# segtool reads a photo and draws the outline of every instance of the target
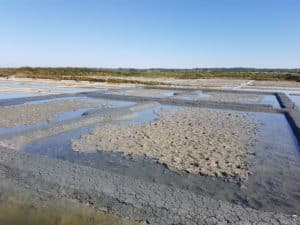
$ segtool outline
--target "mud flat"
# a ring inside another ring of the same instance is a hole
[[[130,88],[128,89],[123,89],[111,91],[109,93],[115,94],[119,94],[132,96],[143,97],[166,97],[173,96],[174,91],[170,90],[156,88],[152,89],[148,88]]]
[[[73,141],[73,149],[76,151],[88,152],[95,151],[116,151],[121,152],[127,155],[145,155],[166,166],[175,171],[186,171],[190,173],[221,177],[225,179],[233,179],[239,181],[243,181],[247,179],[248,175],[248,170],[247,155],[252,153],[248,150],[247,146],[255,143],[255,135],[259,127],[260,122],[242,113],[225,112],[215,111],[204,109],[186,108],[175,111],[169,110],[160,110],[158,113],[159,119],[147,124],[129,125],[108,125],[95,128],[91,134],[84,135],[79,139]]]
[[[280,213],[263,212],[240,206],[216,200],[186,191],[158,184],[135,179],[126,176],[122,176],[87,167],[45,157],[27,154],[10,149],[0,148],[0,174],[2,183],[7,181],[14,182],[14,185],[19,186],[33,192],[41,194],[45,198],[54,198],[59,199],[63,198],[76,199],[80,202],[87,203],[91,206],[122,216],[156,225],[187,224],[185,225],[206,224],[250,224],[299,225],[300,219],[297,215],[288,215]]]
[[[79,99],[75,100],[74,98],[69,100],[61,100],[39,104],[29,104],[14,106],[0,107],[0,127],[9,127],[23,125],[28,125],[39,122],[54,119],[52,118],[64,112],[73,111],[82,108],[108,107],[111,105],[103,101],[91,101],[89,102],[85,100]]]
[[[116,107],[88,107],[75,118],[66,116],[63,120],[53,120],[46,125],[1,135],[0,146],[0,200],[3,193],[3,187],[7,182],[20,189],[22,193],[34,193],[45,201],[57,199],[69,200],[83,203],[93,208],[153,225],[178,224],[300,224],[299,213],[299,161],[297,149],[293,135],[282,113],[288,112],[289,108],[279,109],[257,104],[252,104],[196,101],[184,99],[168,98],[169,93],[159,92],[157,97],[104,94],[100,91],[93,93],[78,93],[68,97],[98,98],[101,103],[104,97],[130,102],[136,105],[120,104]],[[16,107],[23,107],[28,99],[37,101],[37,97],[4,102],[0,105],[25,103]],[[249,113],[238,111],[226,111],[235,109],[250,111],[269,112],[275,113]],[[207,110],[207,105],[218,110]],[[38,103],[31,102],[30,108]],[[50,98],[42,95],[43,100]],[[15,113],[16,119],[21,115]],[[157,113],[153,117],[153,109]]]
[[[5,134],[0,136],[0,145],[5,146],[10,148],[19,149],[23,145],[42,139],[80,128],[88,126],[99,123],[107,123],[117,121],[129,120],[135,117],[137,112],[156,105],[159,103],[153,102],[143,103],[133,105],[125,106],[117,108],[99,108],[87,110],[83,113],[78,118],[68,119],[62,121],[52,122],[44,126],[40,126],[25,130],[17,131],[19,132]]]
[[[210,92],[209,95],[208,99],[211,100],[219,102],[229,102],[248,103],[255,103],[257,104],[261,102],[262,101],[262,97],[261,95],[246,93],[241,94],[240,92],[239,94],[220,92]]]

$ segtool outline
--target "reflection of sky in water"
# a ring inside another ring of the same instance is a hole
[[[15,98],[20,98],[25,97],[38,96],[43,94],[36,93],[20,92],[1,92],[0,90],[0,100],[10,99]],[[1,90],[1,86],[0,88]]]
[[[9,134],[20,131],[22,131],[47,125],[50,123],[54,123],[72,119],[78,118],[85,112],[92,109],[97,109],[95,108],[81,108],[76,110],[64,112],[57,115],[52,118],[51,120],[47,121],[43,121],[28,125],[20,125],[12,127],[0,127],[0,135]],[[97,102],[105,104],[105,108],[117,108],[129,106],[135,104],[134,102],[125,101],[117,100],[112,100],[99,98],[79,97],[66,97],[68,98],[51,99],[45,100],[41,100],[23,103],[22,105],[41,104],[55,101],[72,100],[81,100],[93,102]],[[15,107],[17,106],[12,106]]]
[[[254,101],[246,95],[243,98],[243,94],[239,93],[228,93],[232,96],[236,95],[237,99],[236,102],[242,102],[240,101],[243,100],[245,104],[264,104],[271,105],[276,108],[280,108],[280,105],[275,96],[270,94],[271,95],[258,95],[258,99],[261,98],[260,100],[256,102],[254,98]],[[175,95],[175,98],[190,100],[197,100],[214,101],[214,97],[210,94],[213,92],[207,91],[194,91],[192,92],[186,92],[180,93],[177,95]],[[233,97],[229,97],[229,102],[235,102],[232,98]],[[224,93],[224,102],[226,102],[226,95],[227,93]],[[222,91],[218,94],[222,95]]]
[[[111,94],[128,95],[138,96],[157,97],[172,97],[176,91],[171,90],[155,89],[139,87],[135,87],[133,88],[123,88],[115,90],[107,90],[106,89],[105,94]],[[151,93],[152,92],[154,93]]]
[[[284,93],[294,102],[296,106],[300,108],[300,88],[281,88],[283,89],[277,88],[273,88],[275,89],[243,89],[243,91],[255,91],[272,92],[280,92]]]
[[[179,188],[186,189],[197,193],[211,196],[217,199],[225,200],[263,210],[274,210],[280,212],[296,213],[300,208],[300,199],[294,196],[300,196],[298,188],[300,185],[300,180],[298,175],[300,171],[300,157],[296,140],[284,116],[280,114],[260,113],[247,113],[252,118],[256,118],[263,122],[257,136],[257,144],[251,148],[257,155],[248,157],[251,163],[251,170],[253,173],[246,184],[246,188],[241,189],[231,183],[224,182],[215,178],[189,174],[178,174],[169,170],[163,166],[143,157],[129,157],[118,153],[106,152],[86,153],[74,152],[71,147],[71,138],[80,138],[80,135],[91,132],[94,125],[87,128],[83,128],[33,143],[24,147],[25,151],[37,154],[47,155],[56,158],[125,175],[173,186]],[[156,110],[163,109],[168,109],[175,110],[182,107],[157,106],[152,108],[141,111],[135,118],[127,121],[121,122],[123,124],[134,124],[145,123],[157,118]],[[236,112],[231,110],[215,110],[217,111]],[[98,124],[99,127],[104,124]]]
[[[289,99],[290,97],[291,99],[299,109],[300,107],[300,94],[298,95],[289,95]]]
[[[229,183],[225,183],[217,179],[188,174],[177,174],[160,165],[154,163],[142,157],[138,157],[131,159],[120,154],[107,152],[87,153],[74,152],[71,147],[71,138],[79,138],[81,134],[91,132],[92,128],[96,125],[69,132],[35,142],[24,147],[25,151],[33,153],[45,155],[73,162],[138,178],[165,184],[180,188],[187,189],[194,192],[211,196],[219,199],[246,205],[254,208],[266,210],[273,210],[283,212],[294,213],[300,210],[300,180],[299,176],[300,170],[300,159],[297,142],[284,116],[280,114],[256,113],[250,113],[248,114],[264,122],[257,136],[258,143],[252,148],[256,155],[249,157],[253,174],[248,181],[245,189],[240,189]],[[135,124],[148,122],[158,117],[154,110],[165,108],[175,109],[181,107],[172,107],[158,106],[153,108],[141,111],[137,115],[134,119],[122,122],[124,124]],[[55,117],[53,121],[60,121],[80,116],[87,109],[80,109],[74,111],[61,114]],[[278,105],[275,96],[269,95],[263,95],[262,104],[270,104],[278,108]],[[39,94],[26,93],[0,93],[1,100],[1,94],[9,96],[21,97]],[[207,98],[210,94],[200,91],[196,91],[191,97]],[[300,106],[300,96],[292,95],[288,96]],[[118,107],[134,104],[123,101],[111,101],[117,103]],[[30,85],[30,88],[44,86],[53,90],[58,87],[44,85]],[[292,90],[279,90],[275,90],[287,93],[299,94],[300,91]],[[67,91],[73,92],[85,91],[85,89],[76,88],[72,88]],[[24,88],[24,85],[9,83],[14,87]],[[6,87],[7,83],[0,82],[0,87]],[[23,126],[11,131],[26,129]],[[124,91],[129,95],[134,89]],[[5,131],[0,129],[0,134]],[[90,91],[96,89],[87,89]],[[32,127],[37,126],[35,123]]]
[[[41,95],[46,93],[36,93],[39,91],[43,92],[64,93],[69,93],[86,92],[97,91],[100,89],[90,88],[80,88],[64,87],[60,87],[54,84],[25,84],[12,81],[0,81],[0,90],[5,90],[4,92],[0,92],[0,100],[14,98],[26,97],[35,96]],[[6,89],[10,89],[8,88],[16,89],[20,89],[18,90],[6,91]],[[99,90],[103,90],[105,89],[101,89]],[[29,89],[34,89],[32,90]]]

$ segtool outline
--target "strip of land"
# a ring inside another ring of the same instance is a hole
[[[48,121],[52,119],[56,116],[62,113],[72,111],[83,108],[109,107],[111,105],[104,101],[88,101],[81,99],[70,99],[66,100],[60,100],[54,101],[38,104],[28,104],[13,106],[0,107],[0,127],[8,127],[24,125],[28,125],[43,121]]]

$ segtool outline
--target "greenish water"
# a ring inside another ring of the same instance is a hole
[[[95,210],[91,208],[86,205],[80,204],[76,202],[63,203],[58,203],[48,202],[36,200],[27,200],[10,196],[9,198],[1,199],[0,206],[0,225],[135,225],[139,224],[139,223],[120,218],[120,217]]]

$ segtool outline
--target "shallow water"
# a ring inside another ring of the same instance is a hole
[[[242,189],[238,184],[228,183],[216,178],[184,173],[177,173],[169,170],[163,165],[157,164],[150,159],[145,157],[131,157],[118,153],[106,152],[86,153],[74,152],[71,147],[71,138],[80,138],[80,135],[91,132],[94,127],[104,125],[102,124],[96,124],[92,126],[65,133],[29,144],[24,146],[23,150],[30,153],[44,155],[112,172],[150,181],[164,184],[178,188],[192,191],[198,194],[211,196],[217,199],[225,200],[258,209],[296,214],[300,213],[300,160],[298,144],[284,116],[280,114],[256,113],[249,113],[249,115],[261,120],[263,124],[257,137],[257,145],[252,148],[257,156],[249,156],[249,160],[253,164],[252,169],[253,174]],[[181,107],[161,106],[139,112],[137,117],[132,120],[121,122],[125,124],[132,124],[145,123],[157,118],[155,111],[160,108],[166,108],[174,110]],[[53,121],[55,122],[79,117],[85,109],[80,109],[70,112],[66,112],[55,117]],[[0,134],[14,132],[34,127],[48,125],[42,122],[44,124],[34,124],[31,126],[22,126],[6,129],[0,127]],[[278,109],[279,105],[274,95],[264,95],[262,104],[271,104]],[[127,106],[135,103],[131,102],[110,100],[103,100],[113,102],[115,107]],[[36,101],[24,104],[37,104],[49,101],[55,101],[63,99],[50,99],[48,100]],[[124,93],[129,95],[133,89],[123,89],[115,91],[115,93]],[[168,97],[173,96],[176,91],[162,93],[160,97]],[[204,99],[210,95],[200,91],[195,94]],[[289,96],[300,106],[300,96]],[[35,93],[12,93],[17,95],[22,94],[21,98],[31,94],[38,95]],[[24,86],[19,84],[11,84],[18,87],[24,88]],[[8,83],[0,83],[0,88]],[[0,92],[0,99],[2,94],[5,98],[5,93]],[[76,91],[85,91],[82,89],[76,89]],[[44,85],[35,85],[40,88]],[[6,96],[10,98],[15,95]],[[85,98],[88,100],[99,100]],[[110,90],[105,93],[112,93]],[[47,84],[45,88],[50,88]]]
[[[300,108],[300,94],[298,95],[289,95],[289,98],[295,103],[296,107]]]
[[[67,93],[71,94],[72,93],[86,92],[99,91],[105,91],[106,89],[84,88],[59,87],[59,86],[52,84],[36,84],[24,83],[12,81],[6,81],[0,80],[0,90],[3,89],[0,92],[0,100],[6,100],[16,98],[29,97],[45,95],[53,93]]]
[[[85,205],[73,201],[67,202],[68,204],[60,202],[47,202],[36,199],[29,199],[9,194],[9,196],[2,197],[5,193],[1,193],[2,195],[0,201],[0,225],[137,225],[139,223],[118,217],[114,215],[95,210]]]
[[[252,170],[253,174],[242,189],[238,184],[225,182],[218,178],[188,174],[184,172],[178,173],[171,171],[164,166],[156,163],[146,157],[135,157],[125,156],[120,153],[105,152],[87,153],[73,152],[71,145],[71,138],[79,138],[81,134],[85,134],[91,132],[94,126],[89,127],[66,133],[30,144],[24,147],[24,151],[36,154],[46,155],[68,161],[137,178],[160,183],[183,189],[189,190],[199,194],[212,196],[217,199],[225,200],[258,209],[289,213],[296,213],[300,211],[300,180],[299,176],[300,170],[300,157],[296,140],[284,116],[280,114],[258,113],[249,113],[247,114],[263,122],[260,130],[257,136],[257,145],[252,149],[256,154],[256,156],[249,156],[249,160],[252,164]],[[162,106],[146,110],[138,114],[138,117],[130,121],[122,122],[125,124],[132,124],[148,122],[156,118],[155,110],[162,108],[167,108],[174,110],[181,107],[170,107]]]
[[[0,92],[0,100],[4,100],[8,99],[19,98],[26,97],[39,96],[43,94],[38,93],[33,93],[17,92]]]
[[[190,92],[184,92],[181,94],[175,96],[175,98],[190,100],[200,100],[215,101],[214,97],[210,94],[213,92],[209,91],[194,91]],[[270,94],[271,95],[266,94],[262,94],[258,96],[262,98],[258,101],[260,102],[252,101],[250,100],[252,99],[246,96],[243,99],[245,104],[264,104],[271,105],[275,108],[280,108],[280,105],[278,101],[274,95]],[[244,94],[236,93],[234,94],[238,97],[239,97],[243,95]],[[234,100],[230,99],[229,102],[235,102]],[[237,99],[237,102],[239,102],[242,100]],[[226,102],[226,99],[224,99],[224,102]],[[219,93],[222,94],[222,92]]]
[[[51,120],[47,121],[43,121],[28,125],[21,125],[10,127],[0,127],[0,135],[5,135],[10,134],[21,131],[29,130],[35,128],[46,126],[50,124],[67,120],[74,119],[81,117],[82,114],[87,111],[96,108],[81,108],[76,110],[63,112],[53,117]],[[80,100],[94,102],[102,102],[107,104],[109,109],[110,108],[117,108],[129,106],[135,104],[134,102],[121,101],[117,100],[112,100],[99,98],[77,97],[67,97],[63,98],[53,99],[40,100],[36,101],[26,102],[20,105],[24,105],[41,104],[55,101],[72,100]]]
[[[34,89],[43,91],[48,92],[68,93],[72,93],[85,92],[95,91],[106,90],[105,88],[101,89],[89,88],[82,88],[64,87],[60,87],[60,86],[56,84],[46,83],[31,83],[14,81],[8,80],[9,81],[1,80],[0,81],[0,89],[1,87],[5,88],[22,89]]]
[[[158,97],[162,98],[174,96],[175,92],[176,93],[181,91],[169,90],[159,89],[155,89],[139,87],[136,87],[132,88],[125,88],[114,90],[108,90],[103,93],[110,94],[128,95],[141,96],[154,97]],[[154,93],[151,93],[152,92]]]
[[[259,91],[274,92],[281,92],[286,94],[295,104],[299,109],[300,107],[300,88],[279,88],[275,89],[265,89],[267,90],[261,89],[243,89],[243,91]]]

